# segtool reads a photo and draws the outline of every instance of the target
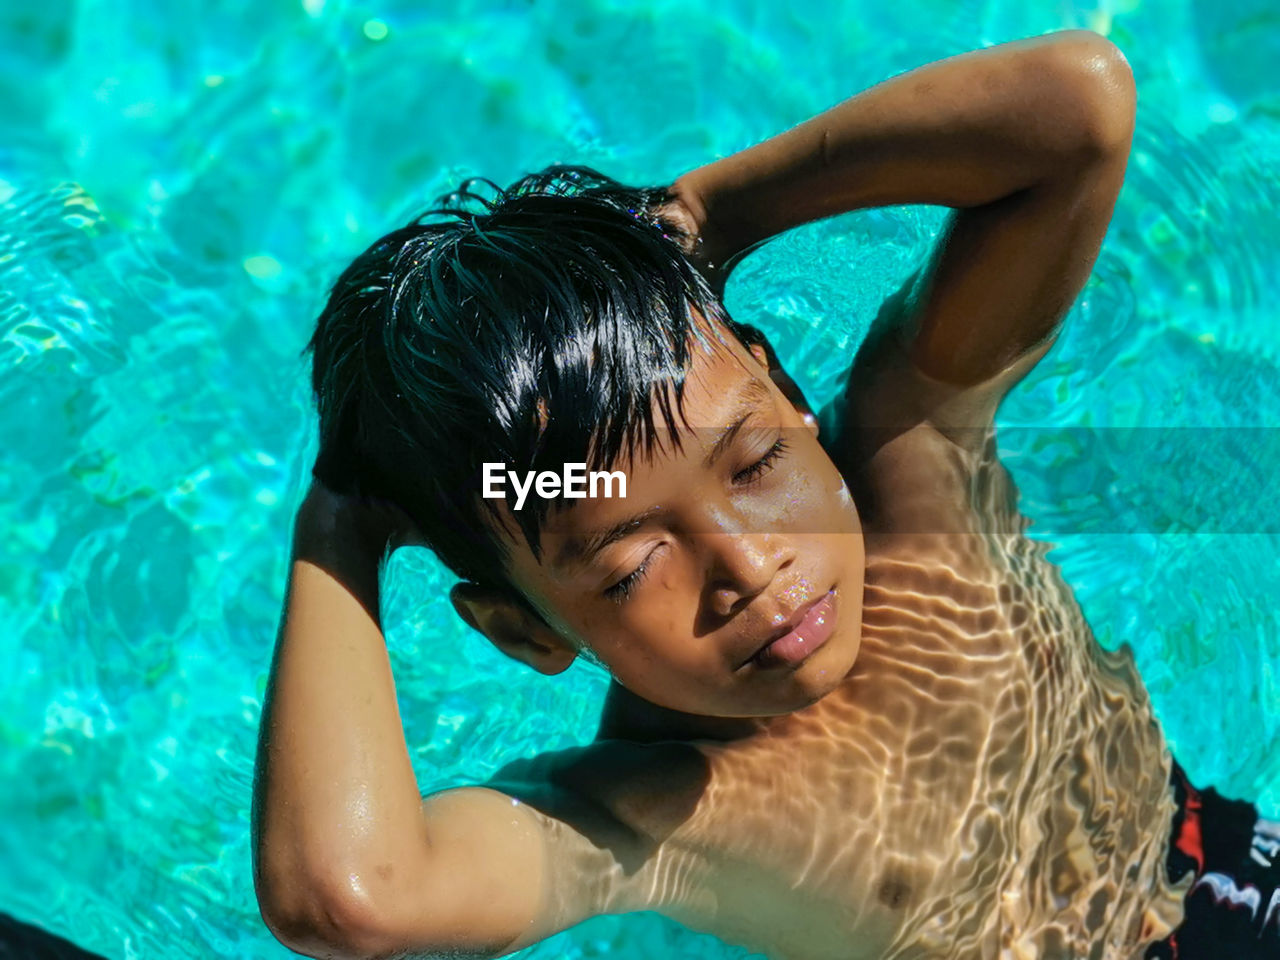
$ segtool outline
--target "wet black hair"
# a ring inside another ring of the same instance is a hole
[[[762,341],[758,330],[730,319],[706,278],[682,250],[680,229],[654,212],[671,198],[666,187],[629,187],[588,167],[556,164],[523,177],[504,190],[485,178],[471,177],[405,226],[380,238],[354,260],[335,282],[304,353],[312,352],[312,385],[320,419],[320,451],[314,474],[338,492],[389,498],[410,514],[439,558],[462,579],[511,588],[504,569],[507,550],[481,511],[497,516],[497,500],[481,499],[483,462],[499,461],[515,472],[560,470],[565,462],[585,462],[588,470],[612,469],[622,452],[651,454],[660,434],[679,444],[676,426],[692,344],[707,341],[688,309],[691,303],[747,345]],[[536,558],[540,555],[539,531],[556,503],[531,493],[522,510],[512,513]],[[490,200],[472,190],[479,182],[497,194]]]

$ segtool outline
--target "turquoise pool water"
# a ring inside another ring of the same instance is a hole
[[[1107,32],[1130,56],[1140,89],[1139,127],[1128,180],[1095,274],[1059,343],[1002,408],[1003,450],[1036,520],[1104,645],[1131,643],[1175,750],[1194,778],[1280,811],[1280,578],[1275,507],[1280,427],[1280,82],[1280,12],[1271,0],[917,0],[784,4],[735,2],[206,2],[50,0],[0,3],[0,636],[0,908],[114,958],[174,956],[288,957],[259,921],[250,875],[249,805],[257,723],[285,583],[287,532],[315,451],[314,421],[299,353],[335,273],[365,245],[469,173],[504,182],[554,161],[587,163],[624,180],[654,183],[766,137],[901,69],[983,44],[1075,25]],[[514,757],[590,738],[605,677],[584,667],[547,679],[504,659],[458,623],[442,598],[447,579],[424,554],[401,553],[387,583],[388,640],[413,762],[423,791],[479,779]],[[824,399],[880,300],[928,247],[940,212],[913,208],[855,214],[792,232],[743,264],[729,293],[729,310],[774,331],[817,400]],[[523,953],[528,958],[747,956],[650,915],[598,919]]]

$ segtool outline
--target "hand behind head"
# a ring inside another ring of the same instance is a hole
[[[393,550],[403,546],[426,546],[426,542],[414,521],[397,503],[385,498],[366,495],[337,493],[315,476],[299,510],[299,521],[305,521],[310,529],[318,530],[341,541],[380,554],[389,546]]]

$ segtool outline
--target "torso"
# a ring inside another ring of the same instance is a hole
[[[842,446],[833,452],[863,513],[867,557],[861,647],[855,667],[841,687],[804,711],[751,724],[746,734],[663,730],[664,717],[606,716],[603,729],[663,742],[650,747],[618,746],[619,768],[604,776],[594,758],[576,783],[638,838],[633,863],[612,880],[615,906],[656,910],[782,960],[925,958],[1132,958],[1177,926],[1183,890],[1168,885],[1163,862],[1173,813],[1166,746],[1128,649],[1107,653],[1096,641],[1044,544],[1026,537],[1012,481],[996,457],[994,428],[957,430],[993,401],[974,393],[958,396],[936,384],[904,384],[889,365],[875,368],[846,410],[875,409],[876,419],[842,426]],[[893,410],[891,398],[909,395],[914,407]],[[918,403],[935,386],[934,401]]]

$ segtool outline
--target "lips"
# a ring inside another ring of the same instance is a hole
[[[824,644],[834,629],[836,595],[834,588],[825,594],[799,609],[754,652],[741,666],[753,664],[762,668],[781,666],[796,666]]]

